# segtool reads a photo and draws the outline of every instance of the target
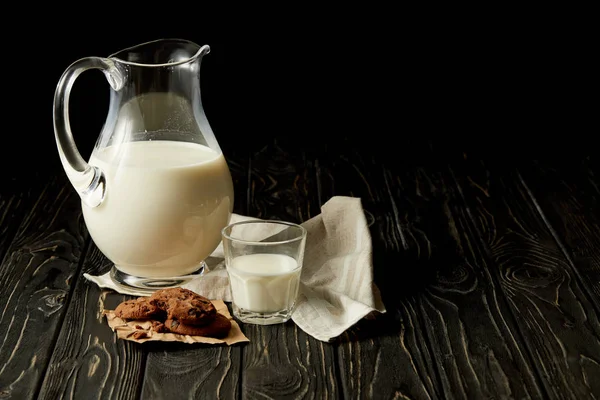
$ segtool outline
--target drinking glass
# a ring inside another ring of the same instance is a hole
[[[306,238],[306,230],[301,226],[290,222],[267,220],[251,220],[230,224],[222,230],[223,246],[226,266],[231,288],[233,313],[241,322],[263,325],[283,323],[290,319],[295,309],[298,296]]]

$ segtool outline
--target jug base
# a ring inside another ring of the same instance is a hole
[[[146,278],[130,275],[119,270],[114,265],[111,269],[110,274],[111,279],[114,283],[126,289],[132,289],[137,292],[146,292],[150,294],[157,290],[175,287],[178,287],[204,274],[206,267],[206,263],[202,262],[198,270],[190,274],[183,276],[170,277],[152,278]]]

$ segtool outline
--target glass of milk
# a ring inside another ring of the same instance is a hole
[[[295,309],[298,296],[306,238],[306,230],[302,226],[289,222],[269,220],[252,220],[231,224],[222,230],[223,245],[226,267],[230,281],[234,316],[243,322],[264,325],[283,323],[290,319]]]

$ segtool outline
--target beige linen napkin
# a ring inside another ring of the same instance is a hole
[[[372,250],[371,238],[361,203],[359,198],[335,196],[322,206],[321,213],[302,224],[307,229],[307,237],[298,304],[292,319],[303,331],[321,341],[329,341],[338,336],[372,311],[385,312],[378,290],[373,281]],[[222,245],[219,246],[207,261],[209,271],[202,276],[186,283],[182,286],[211,299],[219,299],[230,302],[231,296],[228,277],[224,266]],[[147,295],[115,284],[108,274],[100,276],[83,275],[89,280],[104,288],[110,288],[120,293],[138,296]],[[234,214],[231,222],[254,219]],[[260,232],[266,238],[275,232]]]

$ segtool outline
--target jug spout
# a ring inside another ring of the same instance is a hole
[[[193,42],[182,39],[159,39],[123,49],[108,57],[118,62],[131,67],[151,67],[158,68],[167,66],[174,67],[184,64],[189,64],[201,60],[204,55],[210,53],[210,46],[206,45],[200,46]]]

